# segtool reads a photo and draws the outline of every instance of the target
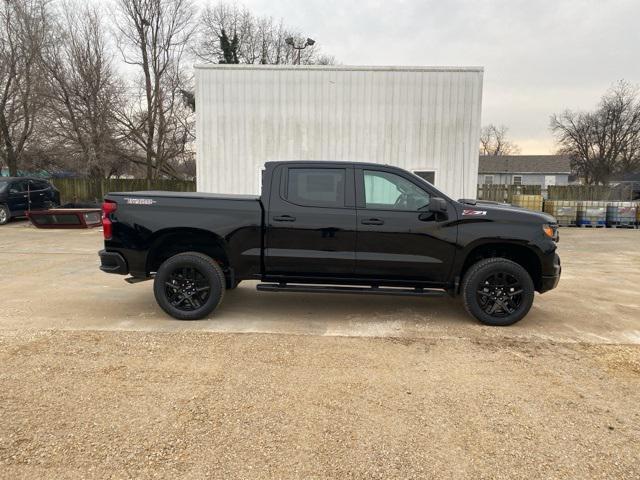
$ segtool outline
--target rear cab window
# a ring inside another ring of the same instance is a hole
[[[285,199],[289,202],[301,206],[332,207],[336,208],[345,207],[346,170],[341,168],[288,168],[285,186]]]

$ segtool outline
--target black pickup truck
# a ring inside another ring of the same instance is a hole
[[[508,326],[524,317],[531,307],[535,291],[543,293],[558,285],[561,269],[556,249],[558,238],[556,220],[548,215],[506,205],[452,200],[418,176],[392,166],[365,163],[290,161],[266,163],[262,181],[262,196],[166,192],[109,193],[103,204],[104,249],[99,253],[102,271],[130,276],[130,283],[154,277],[154,291],[158,304],[173,318],[188,320],[206,317],[221,303],[226,289],[234,289],[241,280],[259,280],[258,291],[360,293],[418,296],[461,294],[467,311],[483,323]]]

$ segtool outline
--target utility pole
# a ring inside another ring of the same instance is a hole
[[[297,51],[297,60],[294,55],[294,65],[296,64],[300,65],[301,61],[301,51],[307,47],[315,44],[315,40],[311,39],[312,38],[307,38],[305,44],[302,46],[296,46],[295,41],[293,37],[289,37],[285,39],[285,43],[289,45]]]

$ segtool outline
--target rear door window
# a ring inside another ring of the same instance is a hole
[[[289,168],[285,193],[287,201],[302,206],[333,207],[345,207],[345,199],[346,169],[315,168]]]
[[[33,190],[44,190],[48,188],[49,188],[49,184],[45,181],[39,180],[30,180],[30,189]]]

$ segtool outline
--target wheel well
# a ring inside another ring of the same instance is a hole
[[[541,288],[541,280],[542,268],[540,260],[534,251],[527,247],[522,245],[512,244],[485,244],[474,248],[466,257],[460,276],[460,278],[464,278],[467,270],[474,264],[481,260],[488,258],[505,258],[515,262],[522,266],[530,275],[537,291]]]
[[[193,229],[182,229],[164,233],[159,236],[153,241],[148,253],[147,262],[147,272],[156,272],[162,263],[169,258],[177,254],[190,251],[199,252],[209,256],[219,264],[225,273],[225,275],[229,275],[229,260],[225,248],[224,242],[221,238],[214,234],[203,230]]]

